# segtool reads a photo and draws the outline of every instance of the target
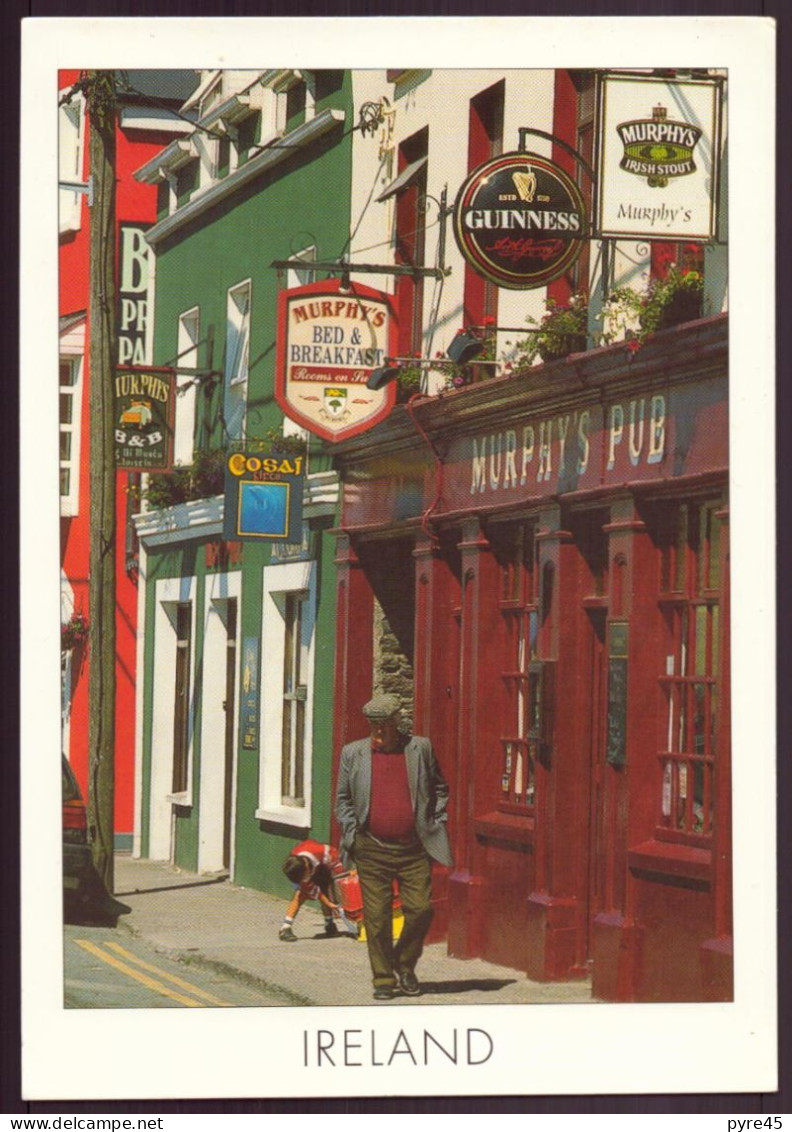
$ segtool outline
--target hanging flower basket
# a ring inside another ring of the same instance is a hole
[[[87,640],[89,629],[87,618],[82,613],[74,613],[67,623],[61,623],[61,651],[65,652],[81,646]]]

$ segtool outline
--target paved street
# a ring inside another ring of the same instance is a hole
[[[166,955],[159,954],[143,940],[121,929],[67,925],[64,934],[64,1005],[68,1008],[88,1008],[92,1009],[177,1008],[283,1005],[289,1004],[282,996],[246,985],[237,975],[189,966]]]
[[[286,903],[274,896],[231,884],[227,879],[197,876],[166,865],[119,856],[116,860],[116,896],[132,910],[119,918],[117,928],[93,929],[66,927],[67,1003],[74,1006],[163,1006],[214,1005],[197,991],[208,993],[230,1005],[373,1005],[366,945],[349,936],[326,939],[318,906],[305,905],[295,924],[298,943],[284,944],[276,938]],[[522,973],[477,959],[466,961],[447,957],[445,943],[427,946],[419,968],[423,991],[421,998],[396,998],[399,1005],[591,1002],[590,986],[587,982],[534,983]],[[108,960],[117,960],[195,1002],[187,1003],[144,984]],[[174,975],[190,984],[190,990],[173,982]],[[141,961],[159,969],[155,972],[143,967]],[[139,958],[132,960],[119,947]]]

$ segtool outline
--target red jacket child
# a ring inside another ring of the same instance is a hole
[[[305,840],[292,849],[283,866],[284,873],[295,886],[295,893],[289,905],[279,932],[279,940],[290,942],[298,940],[291,927],[301,906],[306,900],[313,899],[320,901],[325,919],[325,934],[332,937],[339,933],[333,916],[341,912],[341,906],[334,900],[333,871],[339,869],[339,853],[334,847],[311,840]]]

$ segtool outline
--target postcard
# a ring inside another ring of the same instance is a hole
[[[774,861],[773,205],[774,23],[754,18],[32,19],[23,28],[22,307],[22,527],[23,1089],[28,1100],[759,1092],[776,1088]]]

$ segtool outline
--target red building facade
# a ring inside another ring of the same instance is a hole
[[[88,593],[90,497],[89,468],[89,235],[90,213],[87,191],[63,187],[71,184],[87,186],[90,177],[89,124],[82,95],[76,92],[67,104],[63,101],[80,77],[80,72],[63,70],[59,75],[60,129],[60,185],[59,284],[60,344],[62,671],[63,750],[73,766],[83,792],[87,791],[88,763],[88,695],[90,660],[83,626],[91,622]],[[131,173],[171,141],[183,126],[168,108],[176,107],[196,82],[193,72],[171,72],[158,84],[157,73],[128,72],[131,91],[121,99],[116,137],[116,172],[117,262],[121,262],[120,225],[153,222],[156,216],[156,189],[136,182]],[[128,519],[134,508],[128,475],[118,474],[116,490],[116,587],[117,617],[115,808],[116,844],[131,847],[134,790],[137,591],[134,544],[130,542]],[[145,85],[144,98],[137,93]],[[145,323],[146,307],[140,310]],[[144,291],[139,301],[148,301]]]
[[[449,954],[509,965],[540,981],[591,976],[594,997],[622,1001],[728,1000],[732,997],[730,828],[727,315],[718,315],[660,332],[636,352],[621,343],[397,408],[389,420],[336,452],[345,492],[338,539],[337,748],[360,730],[360,708],[371,692],[374,606],[399,606],[411,627],[396,634],[414,673],[414,731],[431,736],[450,786],[454,869],[436,877],[435,936],[447,936]]]

